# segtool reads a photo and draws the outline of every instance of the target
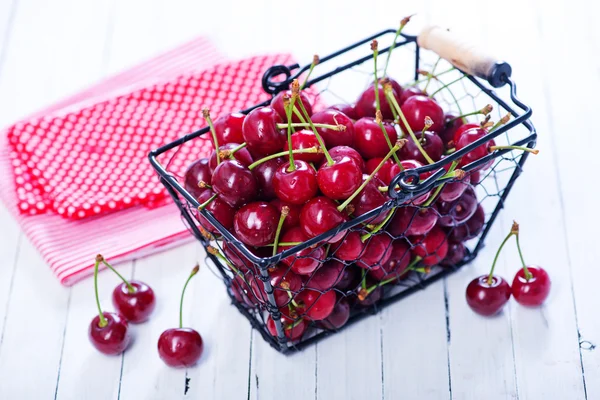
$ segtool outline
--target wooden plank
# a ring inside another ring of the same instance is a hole
[[[0,233],[0,352],[2,345],[6,314],[9,306],[14,283],[13,279],[15,272],[17,255],[19,254],[19,249],[23,239],[18,226],[6,208],[0,204],[0,226],[2,226]]]

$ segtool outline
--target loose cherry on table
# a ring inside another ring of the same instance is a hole
[[[184,284],[181,297],[180,304],[179,327],[166,330],[160,335],[158,342],[158,352],[160,357],[168,366],[175,367],[190,367],[197,363],[203,353],[204,345],[201,335],[194,329],[183,327],[183,302],[185,291],[192,277],[196,275],[199,269],[197,264]]]
[[[122,353],[129,345],[131,341],[128,324],[126,320],[122,315],[115,313],[103,312],[100,304],[98,290],[98,280],[97,278],[99,265],[103,259],[102,255],[98,255],[95,260],[94,273],[94,285],[96,301],[98,309],[98,315],[94,317],[90,324],[88,334],[89,339],[96,349],[105,354],[110,355],[114,355]]]
[[[346,129],[342,131],[335,130],[325,127],[316,127],[317,131],[322,138],[328,149],[338,146],[354,146],[354,140],[355,134],[354,125],[349,116],[339,111],[331,109],[328,109],[312,115],[311,119],[314,124],[337,125],[342,125],[346,127]]]
[[[212,172],[209,166],[209,162],[207,158],[202,158],[189,165],[184,174],[184,188],[197,199],[202,192],[206,191],[206,187],[200,186],[200,182],[209,183],[211,182]]]
[[[258,201],[246,205],[241,208],[235,213],[233,225],[237,238],[245,244],[251,246],[265,246],[273,242],[277,229],[280,213],[277,209],[267,202]]]

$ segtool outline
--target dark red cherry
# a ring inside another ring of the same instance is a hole
[[[289,203],[284,202],[279,199],[275,199],[269,202],[278,210],[280,214],[283,207],[287,206],[289,210],[288,214],[284,220],[282,227],[282,231],[284,232],[290,229],[299,225],[299,220],[300,212],[302,208],[300,205],[296,205]]]
[[[376,112],[376,96],[374,84],[371,84],[357,99],[355,107],[356,113],[360,118],[367,117],[374,117]],[[380,103],[380,108],[383,118],[389,120],[393,120],[394,116],[386,97],[382,84],[378,84],[378,95]],[[393,96],[399,101],[400,97],[399,93],[392,89]],[[395,141],[391,142],[395,144]]]
[[[381,267],[376,269],[372,269],[368,272],[371,277],[377,281],[384,281],[395,277],[399,281],[408,275],[405,272],[406,268],[410,265],[411,257],[410,246],[403,240],[397,240],[392,243],[392,246],[390,256],[387,262],[381,265]]]
[[[233,154],[234,159],[238,161],[243,165],[247,167],[254,162],[250,153],[246,148],[242,148]],[[209,165],[210,170],[212,173],[217,166],[216,152],[215,153],[214,149],[210,156]],[[228,143],[219,147],[220,152],[226,152],[232,150],[240,145],[237,143]],[[228,157],[220,160],[223,161],[229,159],[231,159]]]
[[[527,266],[528,270],[532,276],[530,279],[526,279],[523,268],[519,269],[514,278],[512,285],[512,293],[516,301],[522,305],[532,307],[540,306],[545,301],[549,294],[551,286],[551,281],[546,271],[541,267],[531,265],[533,266]]]
[[[218,197],[214,198],[204,209],[212,213],[216,220],[220,222],[229,231],[233,226],[233,217],[235,213],[235,209]],[[219,231],[205,218],[196,209],[196,215],[198,220],[203,228],[213,233],[218,233]],[[215,193],[211,190],[205,190],[197,199],[200,204],[202,204],[209,200]]]
[[[292,94],[291,90],[287,90],[278,93],[271,101],[271,107],[277,112],[281,119],[283,121],[287,123],[287,117],[286,113],[283,99],[285,94],[291,98]],[[305,109],[309,115],[312,115],[312,107],[310,102],[307,96],[302,92],[300,92],[300,98]],[[294,113],[292,113],[292,122],[297,123],[301,122],[300,118]],[[294,108],[304,117],[301,107],[295,103]]]
[[[257,159],[280,151],[286,139],[286,133],[278,128],[277,124],[283,122],[281,118],[273,108],[269,107],[260,107],[250,112],[246,117],[243,123],[242,129],[244,139],[251,154]]]
[[[386,264],[391,257],[392,249],[392,239],[386,234],[378,234],[366,240],[365,245],[366,243],[365,249],[360,258],[356,263],[358,267],[366,269],[377,269]]]
[[[128,324],[124,317],[116,313],[102,312],[107,324],[103,327],[100,327],[100,318],[98,315],[91,321],[88,334],[90,340],[96,349],[105,354],[110,355],[116,355],[121,353],[127,348],[130,343],[131,339],[128,329]]]
[[[462,156],[461,161],[458,166],[461,168],[488,155],[490,152],[490,147],[495,145],[494,139],[491,139]],[[464,148],[487,135],[487,131],[480,128],[472,128],[463,132],[457,142],[455,148],[458,151]],[[493,160],[491,160],[486,163],[478,167],[477,170],[483,170],[489,168],[493,162]]]
[[[324,195],[335,200],[344,200],[351,196],[359,187],[362,183],[362,171],[352,158],[345,156],[335,159],[332,165],[325,164],[321,166],[317,172],[317,180],[319,188]]]
[[[360,282],[362,273],[362,269],[360,269],[354,265],[348,265],[343,271],[339,281],[336,285],[335,288],[339,290],[344,292],[355,288]]]
[[[389,198],[379,190],[379,186],[386,186],[378,178],[373,177],[356,197],[350,203],[354,209],[352,216],[357,217],[363,215],[384,204]],[[368,224],[377,224],[383,222],[387,216],[387,213],[382,213],[366,221]],[[368,175],[364,174],[363,177],[363,181],[367,179]]]
[[[419,162],[415,160],[402,160],[401,163],[402,167],[406,170],[414,169],[422,167],[424,165]],[[427,201],[431,195],[431,191],[424,194],[414,198],[409,201],[412,205],[420,205]],[[390,175],[392,178],[401,172],[397,164],[394,163],[390,169]],[[434,172],[432,171],[428,172],[420,173],[419,177],[421,181],[429,177]]]
[[[444,114],[444,129],[439,132],[439,135],[443,143],[446,148],[452,148],[454,143],[454,136],[456,132],[459,128],[465,124],[462,118],[454,119],[458,116],[454,114]]]
[[[156,305],[154,291],[145,283],[131,279],[130,284],[135,290],[131,293],[126,284],[122,283],[115,288],[112,295],[113,304],[117,310],[128,322],[135,323],[140,323],[146,321],[152,313]]]
[[[306,322],[302,319],[294,321],[282,315],[281,322],[283,325],[285,335],[289,340],[293,342],[301,339],[303,335],[307,328]],[[268,316],[266,325],[269,332],[272,336],[277,337],[277,332],[275,324],[271,316]]]
[[[158,342],[158,350],[160,358],[168,365],[172,367],[190,367],[196,364],[203,352],[204,345],[201,335],[196,331],[190,328],[177,328],[164,331],[160,336]]]
[[[292,271],[288,271],[287,266],[281,266],[279,267],[271,268],[268,270],[275,300],[278,307],[283,307],[289,304],[294,294],[298,292],[302,287],[302,279]],[[256,277],[251,278],[250,286],[255,297],[262,303],[266,303],[268,300],[263,281]]]
[[[358,259],[362,253],[364,249],[364,243],[362,242],[360,233],[356,231],[350,231],[344,238],[337,242],[332,244],[330,251],[337,258],[341,260],[348,261],[354,261]]]
[[[465,222],[474,215],[477,209],[478,203],[474,190],[472,188],[468,188],[461,196],[459,199],[453,202],[448,202],[440,200],[435,204],[440,215],[438,222],[440,226],[449,227],[459,225]]]
[[[238,275],[235,275],[234,279],[231,282],[231,290],[236,300],[240,303],[246,304],[249,307],[253,307],[257,304],[254,296],[247,282]]]
[[[330,290],[323,293],[309,289],[305,289],[296,296],[296,302],[301,303],[302,311],[305,317],[315,321],[322,320],[328,317],[332,312],[336,303],[336,295],[334,290]]]
[[[386,156],[390,150],[390,146],[388,145],[384,135],[379,125],[374,118],[368,117],[364,117],[355,122],[355,148],[361,155],[363,157],[367,159]],[[397,135],[396,131],[392,125],[385,123],[383,125],[392,146],[397,142]]]
[[[329,109],[314,114],[311,119],[314,124],[342,125],[346,127],[346,130],[342,131],[337,131],[332,129],[319,127],[315,128],[322,138],[325,144],[328,149],[337,146],[353,146],[355,133],[354,130],[354,125],[351,119],[345,114],[339,111]]]
[[[266,161],[258,165],[251,170],[256,180],[258,187],[258,198],[265,200],[270,200],[276,198],[276,195],[273,186],[273,178],[276,171],[281,166],[287,162],[282,156]]]
[[[313,248],[309,247],[281,260],[285,265],[290,266],[295,273],[302,275],[311,275],[320,266],[326,255],[323,247],[317,247]],[[285,243],[305,242],[309,239],[300,227],[294,227],[284,233],[280,238],[280,242]],[[280,253],[292,247],[293,246],[280,246],[277,251]]]
[[[511,293],[511,289],[507,282],[501,277],[493,276],[491,285],[488,282],[488,275],[483,275],[471,281],[467,287],[466,292],[466,299],[469,306],[472,310],[478,314],[486,316],[490,316],[498,313],[509,300]]]
[[[403,105],[408,98],[415,96],[427,96],[422,90],[417,87],[413,86],[409,86],[404,88],[403,89],[400,98],[399,105]]]
[[[365,166],[364,160],[360,154],[354,149],[350,147],[346,146],[337,146],[329,149],[329,153],[333,160],[347,156],[354,160],[361,170],[364,170]]]
[[[318,190],[317,173],[311,165],[301,160],[294,160],[295,170],[289,171],[290,162],[286,162],[277,169],[273,177],[273,186],[275,193],[279,199],[288,203],[300,205],[305,203],[316,195]]]
[[[343,275],[343,271],[345,267],[344,263],[334,260],[330,260],[318,268],[315,273],[305,279],[305,286],[310,289],[314,289],[320,291],[326,291],[333,288],[334,286],[338,284]]]
[[[337,203],[326,197],[321,196],[310,199],[303,207],[300,216],[300,225],[304,233],[310,238],[315,237],[337,227],[346,221],[346,217],[341,212],[337,210]],[[329,239],[330,242],[334,242],[340,239],[339,235],[335,235],[334,237]]]
[[[234,229],[237,237],[244,243],[251,246],[264,246],[273,242],[278,224],[279,218],[279,213],[277,209],[268,203],[260,201],[248,204],[236,212],[234,218]]]
[[[368,295],[361,296],[359,291],[359,296],[357,296],[356,305],[362,307],[368,307],[372,306],[377,303],[383,298],[384,290],[383,286],[378,286],[378,282],[370,278],[366,278],[366,287],[369,288],[375,287]]]
[[[214,123],[217,139],[220,146],[230,143],[243,143],[244,141],[242,130],[243,123],[246,116],[243,114],[235,112],[227,114],[217,119]]]
[[[347,104],[337,104],[328,107],[327,110],[334,110],[339,111],[345,114],[345,115],[353,120],[357,120],[359,118],[353,105]]]
[[[421,209],[416,207],[406,206],[397,209],[396,213],[387,227],[388,232],[395,237],[406,236],[413,236],[426,235],[436,224],[438,220],[438,214],[435,208],[425,208]]]
[[[451,229],[448,236],[450,240],[457,242],[461,242],[472,239],[476,237],[480,234],[483,229],[485,222],[485,213],[483,207],[479,204],[474,214],[464,223],[459,225],[452,228]]]
[[[291,135],[292,143],[292,149],[295,150],[306,149],[314,147],[320,148],[319,142],[312,130],[303,129],[296,132]],[[306,153],[302,154],[294,154],[294,160],[301,160],[306,162],[319,163],[324,159],[324,153]],[[285,151],[289,151],[289,145],[287,139],[282,150]]]
[[[388,185],[393,177],[391,174],[392,168],[395,163],[393,159],[387,159],[383,164],[379,170],[375,175],[383,184]],[[367,160],[365,164],[364,172],[370,175],[381,163],[383,159],[382,157],[378,157]]]
[[[453,136],[453,145],[455,146],[459,139],[465,131],[469,130],[473,128],[480,128],[480,125],[472,123],[468,123],[463,125],[456,129]]]
[[[235,208],[252,201],[257,195],[258,190],[256,180],[250,170],[239,162],[235,160],[226,160],[221,162],[214,171],[211,182],[213,191],[219,194],[219,198]]]
[[[440,193],[440,197],[439,197],[442,201],[451,202],[459,199],[466,189],[470,187],[469,183],[471,178],[469,174],[462,179],[463,180],[448,183],[444,185],[444,186]]]
[[[433,161],[437,161],[441,159],[444,152],[444,146],[442,140],[438,135],[430,131],[423,132],[414,132],[422,148]],[[402,147],[398,153],[398,156],[402,159],[411,159],[416,160],[424,164],[428,164],[428,162],[423,155],[413,140],[409,138],[406,144]]]
[[[480,183],[482,179],[482,177],[480,171],[473,171],[469,173],[470,181],[472,185],[476,185]]]
[[[425,127],[425,118],[428,117],[433,121],[433,125],[428,129],[436,133],[440,132],[444,126],[444,113],[442,109],[436,101],[426,96],[411,96],[402,104],[401,109],[410,127],[417,136]],[[405,125],[401,123],[402,130],[405,130]]]
[[[445,232],[443,230],[436,226],[425,236],[418,236],[411,238],[411,242],[415,244],[415,246],[413,250],[414,254],[422,258],[421,263],[427,266],[432,266],[438,264],[446,257],[448,250],[448,243]]]
[[[198,185],[200,181],[210,184],[212,175],[212,173],[208,165],[208,158],[203,158],[196,161],[189,165],[184,174],[184,187],[194,198],[198,198],[202,192],[206,190],[205,188],[202,188]]]
[[[331,314],[325,319],[321,321],[319,325],[326,329],[333,330],[339,329],[345,325],[348,321],[350,316],[350,306],[346,298],[342,297],[339,297],[335,306]]]
[[[227,241],[223,241],[222,246],[223,251],[228,260],[237,268],[244,272],[248,270],[256,271],[256,266],[245,256],[236,248],[231,244],[227,243]],[[261,258],[264,257],[268,257],[272,255],[272,248],[267,247],[261,248],[257,248],[249,247],[248,250],[257,257]]]
[[[466,250],[464,244],[460,243],[450,242],[446,258],[441,262],[441,265],[451,267],[455,266],[463,260],[466,254]]]

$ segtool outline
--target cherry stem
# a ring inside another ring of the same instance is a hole
[[[134,287],[130,284],[130,282],[126,279],[118,272],[100,255],[98,255],[97,258],[101,262],[108,268],[118,276],[126,285],[130,294],[135,292],[136,291]]]
[[[519,233],[515,233],[517,247],[518,251],[522,264],[524,272],[525,278],[528,282],[533,276],[527,267],[526,263],[525,263],[524,259],[520,245],[519,238]]]
[[[313,57],[313,61],[310,66],[309,70],[305,79],[303,83],[300,87],[300,90],[303,90],[305,88],[310,76],[311,76],[312,73],[314,68],[319,62],[319,56],[315,54]]]
[[[489,131],[491,133],[502,125],[506,124],[510,119],[511,114],[509,113],[503,117],[495,124],[492,127]]]
[[[213,189],[212,188],[212,186],[207,183],[206,182],[201,180],[201,181],[198,182],[198,187],[203,188]]]
[[[361,242],[363,242],[372,236],[383,228],[391,218],[393,216],[394,212],[393,210],[389,210],[388,214],[384,220],[373,228],[371,232],[367,233],[362,236],[361,237]]]
[[[493,105],[489,104],[482,108],[482,109],[460,115],[446,122],[446,125],[448,125],[455,121],[459,119],[464,119],[465,117],[482,114],[480,115],[486,115],[490,114],[493,109]]]
[[[220,164],[219,147],[218,141],[215,128],[214,127],[212,120],[210,116],[210,113],[208,108],[204,108],[202,112],[205,119],[209,126],[215,147],[217,164],[218,165]]]
[[[415,266],[422,258],[418,256],[399,274],[397,274],[393,277],[386,280],[380,282],[368,288],[368,289],[363,286],[363,288],[366,294],[363,296],[363,300],[369,295],[377,288],[398,280],[401,276],[405,275],[408,271],[416,270]],[[428,271],[423,271],[426,272]]]
[[[462,76],[446,84],[445,84],[436,90],[431,94],[428,96],[432,99],[434,95],[438,93],[442,90],[448,88],[453,84],[457,82],[458,82],[466,77],[466,75],[462,75]]]
[[[436,199],[438,195],[442,190],[445,185],[446,184],[442,184],[437,187],[435,191],[426,202],[422,204],[422,207],[427,207],[433,203]],[[458,160],[454,160],[456,161],[453,161],[448,170],[448,173],[444,175],[447,175],[454,172],[458,164]]]
[[[447,150],[446,150],[444,154],[447,155],[449,155],[455,152],[456,152],[456,148],[451,148]]]
[[[289,207],[287,206],[283,206],[281,210],[281,213],[276,232],[273,245],[273,251],[272,255],[274,256],[277,254],[278,246],[279,239],[282,227],[286,218],[290,211]]]
[[[381,161],[377,167],[373,171],[363,182],[350,197],[345,200],[341,205],[336,208],[340,212],[345,209],[350,203],[366,186],[372,179],[376,174],[382,167],[387,160],[396,152],[400,149],[400,144],[398,143],[393,146],[393,147]]]
[[[291,311],[296,311],[291,309],[292,304],[294,308],[300,307],[299,306],[299,304],[295,301],[291,292],[291,290],[289,290],[289,285],[288,288],[284,288],[284,291],[285,289],[287,293],[289,298],[290,298],[290,302],[288,305],[288,309]]]
[[[435,75],[429,72],[423,71],[421,71],[421,75],[425,75],[426,77],[422,79],[418,80],[416,80],[412,83],[407,86],[416,86],[417,84],[425,82],[431,77],[437,80],[438,80],[438,77],[446,74],[455,70],[455,69],[456,68],[452,67],[451,68]]]
[[[426,93],[429,85],[437,67],[442,58],[440,56],[437,61],[435,63],[429,75],[425,86],[423,90],[424,93]]]
[[[306,120],[300,111],[295,107],[294,106],[293,111],[294,115],[303,123],[307,123]]]
[[[514,233],[511,229],[511,231],[505,238],[498,249],[495,255],[493,263],[489,274],[487,280],[488,285],[492,285],[493,281],[493,274],[497,261],[502,249],[506,243]]]
[[[313,126],[320,128],[325,128],[337,131],[343,131],[347,130],[345,125],[322,124],[320,123],[313,123]],[[278,129],[284,129],[288,127],[292,127],[296,128],[300,127],[303,128],[307,128],[311,127],[310,123],[290,123],[288,124],[280,123],[276,125]]]
[[[208,200],[203,203],[199,205],[198,210],[202,210],[203,209],[207,206],[217,197],[218,197],[218,193],[215,193],[215,194],[208,199]]]
[[[183,288],[181,297],[180,302],[180,307],[179,324],[179,328],[183,328],[183,305],[184,295],[188,285],[191,279],[198,273],[199,269],[199,264],[196,264],[185,283]]]
[[[94,280],[95,296],[99,314],[99,321],[98,326],[101,328],[105,327],[108,323],[103,314],[99,298],[98,287],[98,278],[97,280],[99,266],[100,262],[98,258],[98,256],[95,261],[94,270]]]
[[[373,40],[371,44],[371,48],[373,52],[374,68],[374,86],[376,105],[376,111],[380,110],[379,87],[379,82],[377,74],[377,68],[378,48],[378,44],[377,40]]]
[[[299,245],[305,242],[281,242],[277,245],[280,246],[286,246],[286,247],[290,246],[294,246]],[[267,247],[271,247],[275,245],[273,244],[268,244],[264,246]]]
[[[410,21],[411,16],[404,17],[401,21],[399,27],[396,32],[391,46],[390,47],[387,57],[383,73],[383,77],[387,76],[387,71],[389,63],[392,53],[396,46],[396,42],[406,24]]]
[[[327,161],[327,164],[330,166],[334,164],[334,162],[327,150],[324,142],[321,137],[318,133],[303,104],[302,100],[298,95],[297,100],[302,112],[306,118],[318,141],[320,146],[323,151]]]
[[[246,147],[247,145],[248,144],[244,142],[238,146],[230,150],[229,151],[229,158],[234,158],[233,155],[240,150]]]
[[[295,163],[293,155],[292,134],[292,117],[291,115],[294,108],[295,98],[292,102],[290,99],[289,102],[286,106],[287,128],[288,151],[289,155],[289,166],[287,170],[289,172],[296,171]]]
[[[265,157],[256,161],[248,166],[248,170],[252,170],[257,166],[269,160],[288,155],[291,153],[288,151],[284,151],[282,152],[276,153]],[[320,149],[316,147],[312,147],[304,149],[297,149],[292,151],[293,154],[317,153],[319,153]]]
[[[539,150],[535,149],[533,149],[523,146],[490,146],[489,151],[492,152],[496,150],[509,149],[520,150],[531,153],[535,155],[539,154]]]
[[[382,114],[380,110],[376,110],[376,116],[375,120],[378,124],[383,134],[389,149],[390,149],[394,148],[391,142],[383,124],[382,118]],[[400,170],[401,171],[405,170],[404,169],[396,153],[393,154],[394,159]]]

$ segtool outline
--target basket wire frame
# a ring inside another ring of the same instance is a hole
[[[207,248],[211,246],[243,266],[237,276],[222,258],[208,251],[207,258],[218,270],[226,285],[233,303],[238,309],[274,348],[284,353],[301,349],[336,331],[313,321],[300,339],[292,341],[287,338],[280,320],[282,305],[277,303],[283,289],[271,285],[271,268],[303,251],[304,256],[294,260],[311,259],[324,262],[337,261],[344,264],[339,279],[352,271],[362,274],[354,280],[365,282],[365,271],[328,253],[324,261],[314,253],[323,248],[325,240],[342,232],[357,231],[361,234],[370,232],[364,226],[384,214],[398,212],[411,200],[434,190],[437,186],[450,182],[453,178],[441,178],[446,172],[443,167],[493,138],[499,144],[534,147],[538,136],[530,120],[531,109],[519,100],[516,93],[516,85],[506,74],[501,78],[505,83],[502,97],[490,88],[486,82],[455,69],[432,53],[420,50],[415,37],[404,34],[398,37],[388,68],[391,77],[401,82],[424,81],[423,70],[437,77],[421,84],[427,84],[430,93],[437,92],[435,97],[446,112],[463,113],[480,109],[487,104],[494,105],[493,120],[497,120],[509,111],[513,118],[507,123],[483,138],[435,163],[412,170],[406,170],[392,179],[388,191],[390,199],[380,207],[342,224],[328,232],[286,249],[275,256],[260,257],[242,243],[207,210],[197,211],[199,203],[182,185],[182,180],[167,168],[180,147],[209,132],[208,127],[189,134],[150,153],[149,159],[176,205],[181,211],[183,221],[192,234]],[[491,161],[493,167],[481,172],[481,179],[474,187],[479,203],[485,211],[485,223],[477,236],[468,241],[464,258],[451,266],[437,267],[425,272],[411,272],[402,276],[403,280],[374,289],[382,299],[366,306],[358,302],[356,289],[336,290],[336,301],[352,301],[360,304],[352,308],[349,320],[341,329],[420,289],[425,287],[451,273],[474,259],[484,244],[485,239],[515,181],[521,173],[529,153],[519,150],[502,149],[494,152],[462,168],[466,173],[471,172]],[[312,90],[312,99],[332,103],[352,103],[359,93],[373,81],[373,53],[366,54],[368,44],[375,38],[381,43],[386,41],[390,44],[379,51],[379,66],[384,65],[396,31],[389,29],[321,58],[306,86]],[[273,95],[288,88],[293,79],[303,77],[311,65],[300,66],[296,64],[288,66],[278,65],[266,70],[262,82],[264,90]],[[404,236],[396,237],[382,229],[366,241],[367,246],[377,235],[387,235],[391,241],[402,239],[408,241],[411,248],[419,244]],[[269,315],[275,321],[276,337],[271,335],[266,326],[266,319]],[[270,103],[266,101],[241,112],[246,113]],[[419,175],[425,172],[433,173],[427,179],[419,180]],[[158,160],[161,155],[169,156],[166,166]],[[201,226],[198,214],[211,225]],[[285,276],[290,272],[291,266],[278,267],[286,269]],[[314,272],[308,279],[308,284],[314,276]],[[453,228],[446,233],[452,236]],[[446,83],[451,91],[443,88]],[[381,77],[382,67],[377,74]],[[316,290],[323,293],[328,290]]]

